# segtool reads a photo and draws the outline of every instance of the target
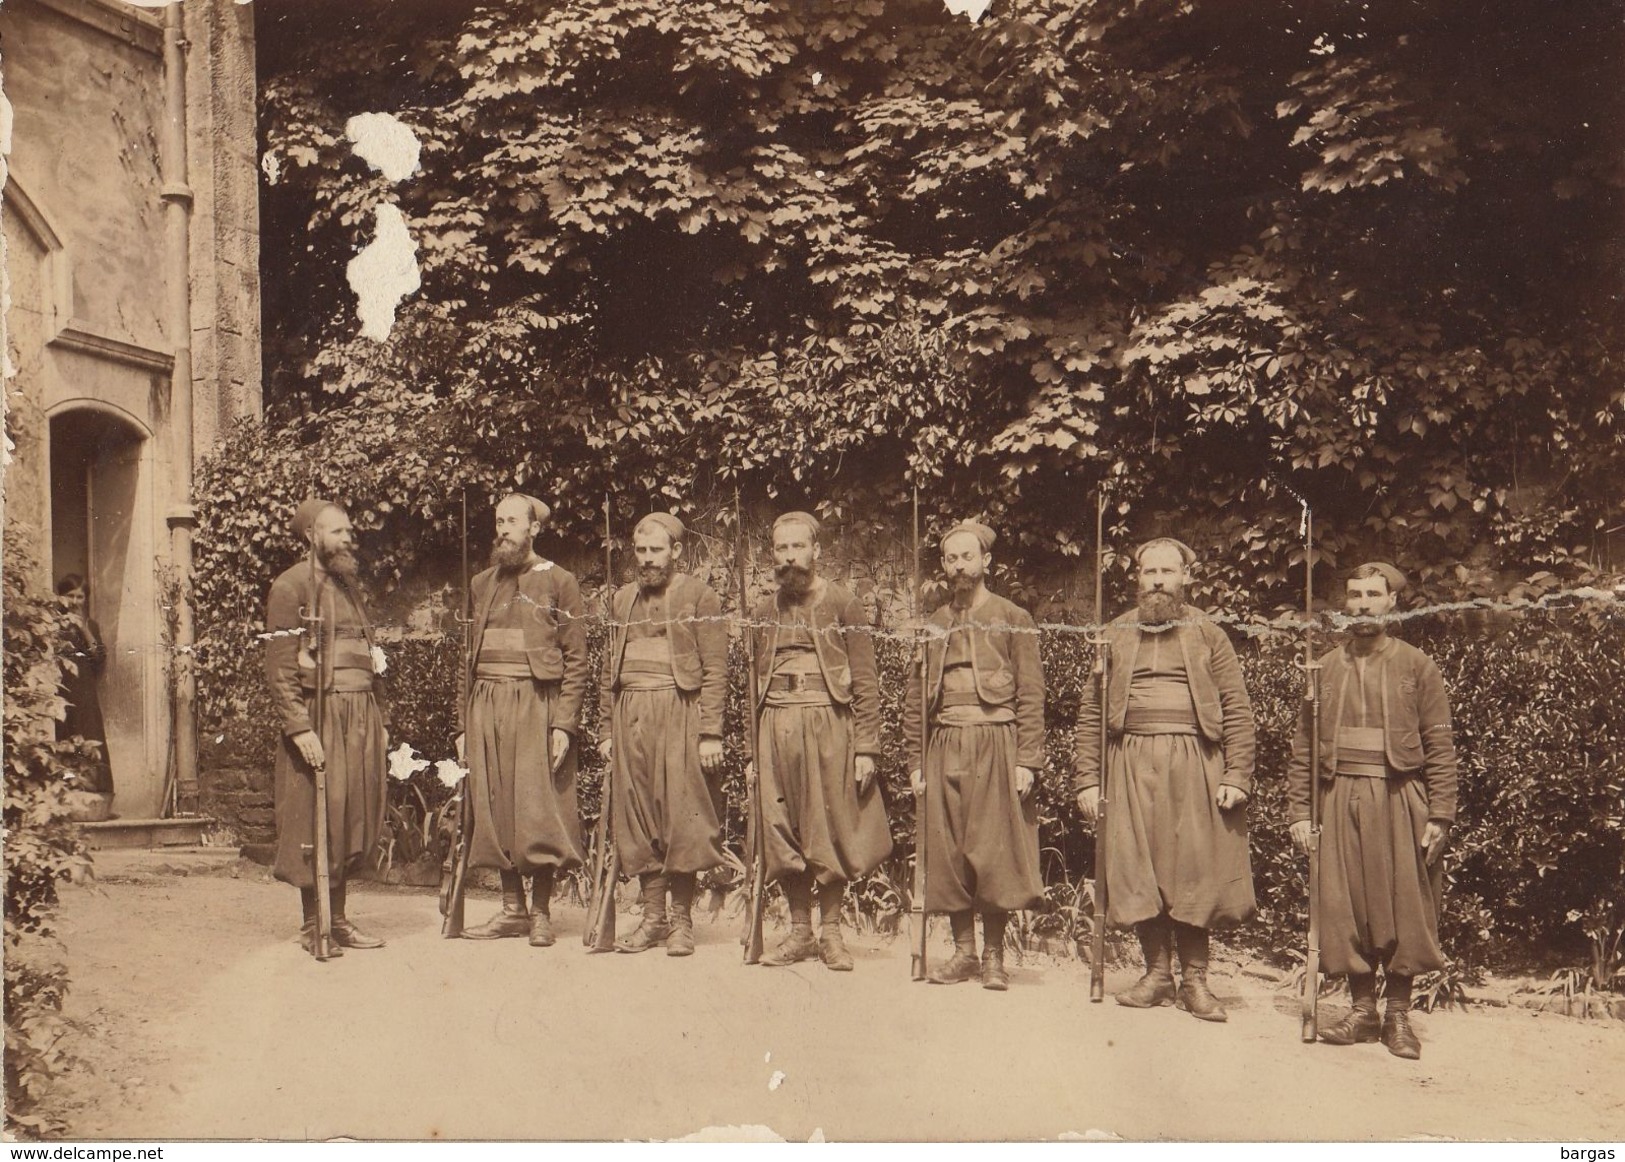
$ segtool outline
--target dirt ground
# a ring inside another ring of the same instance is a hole
[[[352,887],[350,915],[389,944],[319,965],[295,946],[296,895],[245,864],[224,873],[67,888],[63,911],[73,982],[69,1007],[84,1065],[63,1083],[57,1110],[73,1139],[675,1139],[713,1126],[792,1140],[1129,1138],[1134,1140],[1625,1139],[1625,1022],[1572,1019],[1505,1007],[1417,1016],[1423,1059],[1403,1063],[1375,1044],[1344,1048],[1300,1045],[1294,999],[1221,963],[1216,986],[1232,1011],[1228,1025],[1208,1025],[1172,1008],[1142,1012],[1089,1003],[1083,966],[1047,958],[1015,966],[1009,993],[911,983],[904,943],[855,938],[856,972],[835,975],[816,963],[778,969],[742,967],[734,924],[700,924],[695,957],[588,955],[580,943],[582,911],[555,907],[558,946],[441,940],[433,895],[423,891]],[[469,899],[471,924],[496,907],[489,896]],[[1135,975],[1125,967],[1108,984],[1121,988]]]

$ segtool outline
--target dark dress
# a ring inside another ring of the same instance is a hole
[[[62,740],[77,738],[100,744],[100,756],[91,767],[82,773],[78,789],[101,793],[112,793],[114,788],[106,744],[106,732],[97,687],[105,666],[106,652],[97,623],[91,618],[83,625],[71,620],[61,657],[72,664],[62,666],[62,694],[67,704],[65,717],[57,723],[57,739]]]

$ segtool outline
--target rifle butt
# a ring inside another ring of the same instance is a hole
[[[1309,856],[1309,924],[1301,1012],[1301,1041],[1312,1044],[1318,1038],[1318,1000],[1321,972],[1320,968],[1319,893],[1320,865],[1319,835],[1317,830],[1311,833]]]
[[[314,771],[315,794],[313,850],[317,916],[316,927],[312,944],[312,954],[317,961],[326,961],[334,956],[332,931],[331,880],[330,857],[328,845],[328,814],[327,789],[325,768],[317,767]]]
[[[467,808],[467,781],[459,793],[462,797],[458,809],[458,821],[442,907],[443,915],[442,938],[453,939],[461,937],[465,926],[465,902],[472,832],[471,815]]]
[[[759,965],[764,949],[764,914],[767,883],[763,822],[758,787],[752,796],[752,831],[749,899],[743,958],[746,965]]]
[[[1103,796],[1098,805],[1095,827],[1096,832],[1094,890],[1094,922],[1091,935],[1090,972],[1090,1003],[1103,1003],[1105,991],[1105,948],[1107,908],[1105,872],[1105,816],[1107,804]]]
[[[929,979],[929,970],[927,944],[929,916],[926,905],[927,881],[926,799],[923,791],[916,795],[916,846],[912,896],[910,907],[911,939],[911,980],[922,981]]]
[[[612,809],[612,771],[605,771],[599,816],[594,831],[594,853],[590,870],[591,886],[588,908],[588,924],[582,939],[591,953],[613,951],[615,939],[615,920],[614,893],[619,871],[618,856],[614,849],[610,817]]]

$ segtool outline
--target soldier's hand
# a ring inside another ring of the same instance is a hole
[[[925,786],[923,770],[916,768],[910,772],[910,786],[913,793],[917,795],[924,793]]]
[[[1434,865],[1442,854],[1449,837],[1451,825],[1445,822],[1431,820],[1426,824],[1420,845],[1426,850],[1426,864],[1430,867]]]
[[[857,755],[855,761],[855,781],[860,792],[866,791],[873,779],[876,765],[873,755]]]
[[[305,731],[291,737],[292,743],[306,763],[313,769],[325,766],[325,752],[320,740],[314,731]]]
[[[1031,792],[1035,782],[1035,778],[1033,770],[1027,767],[1018,765],[1015,769],[1015,784],[1018,797],[1025,800]]]
[[[553,728],[550,735],[551,749],[552,770],[556,772],[563,762],[568,752],[571,742],[570,733],[560,728]]]
[[[721,769],[723,762],[723,744],[721,739],[712,737],[703,737],[699,743],[699,757],[702,770],[709,775]]]
[[[1291,824],[1289,832],[1292,843],[1299,852],[1305,854],[1309,853],[1312,834],[1312,822],[1306,819]]]
[[[607,736],[598,743],[598,752],[601,758],[607,763],[612,760],[613,748],[612,738]]]
[[[1100,789],[1098,785],[1093,787],[1084,788],[1077,793],[1077,803],[1080,811],[1086,821],[1093,823],[1098,820],[1099,814]]]
[[[1239,788],[1228,784],[1221,784],[1215,798],[1216,805],[1222,810],[1228,810],[1246,803],[1248,798],[1247,793]]]
[[[745,780],[747,788],[754,789],[757,784],[757,776],[754,762],[747,762],[744,771]]]

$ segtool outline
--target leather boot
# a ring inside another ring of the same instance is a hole
[[[840,919],[845,890],[844,882],[818,885],[817,892],[820,911],[819,958],[830,971],[848,972],[853,971],[854,961],[845,945],[840,926]]]
[[[789,933],[777,948],[761,957],[760,964],[773,967],[785,966],[802,961],[815,959],[820,956],[820,945],[814,938],[810,924],[803,926],[793,924]]]
[[[1386,1003],[1381,1032],[1382,1043],[1393,1056],[1411,1060],[1420,1059],[1421,1045],[1410,1024],[1409,1013],[1412,996],[1412,978],[1389,973],[1386,982]]]
[[[298,938],[298,942],[303,950],[307,953],[313,952],[316,929],[316,921],[312,920],[302,926]],[[329,951],[331,956],[335,957],[343,955],[343,947],[336,937],[329,942]]]
[[[1319,1039],[1325,1043],[1339,1046],[1379,1041],[1381,1026],[1374,1003],[1369,1009],[1356,1004],[1342,1019],[1319,1030]]]
[[[1386,1008],[1381,1031],[1381,1040],[1390,1053],[1397,1057],[1414,1060],[1421,1056],[1421,1045],[1410,1024],[1408,1010],[1401,1010],[1391,1005]]]
[[[317,921],[316,893],[314,888],[300,888],[302,919],[300,931],[296,939],[304,951],[309,953],[313,951]],[[335,939],[330,942],[330,951],[333,956],[343,955],[343,946]]]
[[[1209,988],[1206,977],[1209,959],[1209,937],[1206,929],[1176,922],[1174,928],[1181,967],[1181,982],[1178,993],[1178,1005],[1199,1019],[1214,1022],[1227,1022],[1227,1013]]]
[[[530,917],[525,903],[523,882],[519,872],[505,870],[500,873],[503,893],[502,909],[484,924],[474,927],[465,927],[462,934],[464,938],[480,940],[490,939],[528,937],[530,930]]]
[[[1319,1030],[1319,1040],[1334,1045],[1346,1045],[1379,1041],[1381,1025],[1378,1017],[1374,973],[1350,973],[1348,978],[1352,1003],[1351,1011],[1338,1021]]]
[[[1159,918],[1141,922],[1135,926],[1141,943],[1146,965],[1146,972],[1130,989],[1115,995],[1116,1002],[1127,1007],[1144,1009],[1172,1004],[1176,994],[1171,969],[1171,935],[1166,917]]]
[[[940,984],[950,984],[977,979],[981,973],[981,965],[977,958],[976,951],[973,912],[967,910],[948,914],[954,942],[954,952],[949,960],[928,976],[929,983]]]
[[[666,942],[666,954],[670,957],[683,957],[693,955],[694,949],[692,908],[695,882],[693,873],[674,873],[669,876],[671,898],[670,921],[670,934]]]
[[[555,869],[548,867],[537,871],[532,877],[531,892],[531,915],[529,937],[529,944],[534,947],[547,947],[556,943],[551,924],[550,906]]]
[[[346,918],[345,912],[347,899],[346,884],[340,880],[330,891],[333,944],[344,948],[373,949],[384,947],[384,941],[362,931]]]
[[[638,928],[628,936],[616,941],[616,951],[628,953],[640,953],[665,942],[671,933],[666,914],[667,879],[659,873],[643,873],[640,877],[643,914]]]
[[[983,914],[984,948],[981,965],[981,979],[984,989],[995,991],[1006,991],[1009,986],[1009,978],[1003,961],[1005,934],[1009,914],[1001,911],[990,911]]]
[[[811,924],[813,885],[811,876],[806,872],[783,875],[780,882],[788,904],[791,921],[791,931],[776,949],[763,955],[760,964],[773,967],[784,966],[819,957],[819,946],[813,936]]]

